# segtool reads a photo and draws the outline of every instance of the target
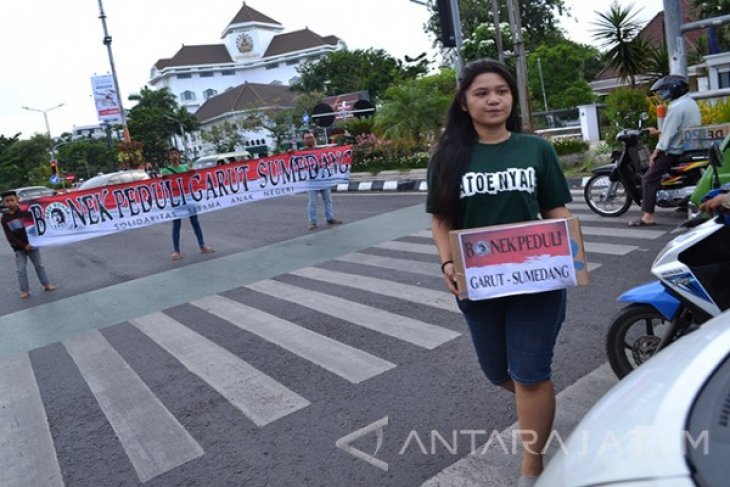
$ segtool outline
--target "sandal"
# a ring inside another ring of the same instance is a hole
[[[628,226],[633,227],[650,226],[654,226],[657,224],[654,222],[646,222],[640,218],[639,219],[633,220],[629,222]]]
[[[181,259],[182,257],[181,253],[177,252],[173,252],[171,255],[171,260],[174,261]]]
[[[55,285],[50,284],[44,287],[45,291],[49,292],[53,291],[57,289]]]
[[[211,247],[207,246],[204,246],[200,248],[200,252],[204,254],[212,253],[216,251]]]
[[[30,293],[28,292],[21,292],[20,294],[20,298],[25,299],[30,297]]]

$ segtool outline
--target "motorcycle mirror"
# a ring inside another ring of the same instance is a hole
[[[712,144],[708,150],[708,157],[710,164],[714,167],[718,167],[722,165],[722,154],[717,144]]]
[[[708,150],[708,159],[713,173],[712,176],[712,187],[715,188],[719,187],[721,184],[718,168],[722,166],[723,154],[716,143],[710,146]]]
[[[646,112],[642,112],[640,115],[640,120],[644,121],[648,119],[649,117],[648,113]]]

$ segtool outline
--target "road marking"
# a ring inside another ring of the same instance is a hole
[[[439,263],[432,263],[387,257],[355,252],[333,259],[337,261],[365,265],[369,266],[418,274],[436,277],[442,276]]]
[[[312,291],[296,286],[272,280],[265,280],[246,287],[256,291],[315,310],[322,313],[350,322],[367,329],[431,350],[461,335],[448,329],[358,303],[320,292]]]
[[[191,372],[199,377],[241,411],[259,427],[263,426],[308,406],[308,401],[222,347],[193,331],[177,321],[160,312],[157,312],[129,321],[172,355]]]
[[[0,474],[3,486],[12,487],[43,486],[51,487],[64,485],[46,414],[29,357],[25,353],[0,359]]]
[[[225,320],[240,328],[291,352],[353,383],[358,383],[373,377],[395,367],[396,365],[380,358],[272,315],[221,296],[216,295],[192,301],[191,304]]]
[[[320,268],[310,267],[290,272],[290,274],[338,285],[362,290],[420,304],[428,305],[449,311],[460,312],[454,296],[445,290],[437,291],[426,288],[398,283],[391,281],[348,273],[336,272]]]
[[[411,252],[416,253],[433,255],[437,255],[438,253],[436,246],[432,243],[428,244],[422,244],[399,241],[387,241],[374,246],[374,247],[379,248],[397,251]]]
[[[385,191],[394,191],[398,189],[398,181],[396,180],[389,180],[384,182],[383,189]]]
[[[589,254],[593,253],[615,255],[625,255],[639,248],[637,246],[614,244],[602,243],[585,241],[584,244],[585,252]]]
[[[372,181],[368,181],[366,182],[360,182],[358,186],[358,191],[370,191],[372,187]]]
[[[433,237],[432,230],[428,229],[426,230],[422,230],[417,232],[410,235],[411,237],[415,237],[433,239]]]
[[[519,471],[521,455],[512,454],[511,449],[502,446],[512,444],[518,434],[519,424],[515,423],[500,432],[500,440],[489,437],[489,441],[481,447],[477,446],[473,452],[460,459],[421,485],[421,487],[478,487],[488,485],[492,487],[510,487],[515,485],[515,477]],[[575,431],[579,422],[593,406],[617,381],[608,364],[603,364],[561,391],[556,398],[557,402],[556,415],[551,434],[557,433],[550,443],[545,460],[555,454],[564,444],[571,432],[588,435],[587,431]]]
[[[592,236],[601,236],[632,239],[656,239],[666,234],[665,231],[643,229],[621,228],[598,227],[594,226],[582,226],[581,229],[583,235]]]
[[[203,449],[168,410],[118,353],[98,331],[94,330],[63,342],[112,427],[129,458],[141,482],[145,482],[204,454]]]

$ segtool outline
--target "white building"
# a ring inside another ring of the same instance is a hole
[[[224,29],[221,36],[222,44],[184,46],[172,57],[158,60],[152,69],[149,84],[156,89],[166,87],[178,97],[179,103],[193,113],[209,98],[246,83],[291,85],[296,80],[298,67],[306,61],[315,60],[332,51],[346,48],[345,42],[333,35],[323,37],[307,29],[285,33],[281,24],[252,8],[244,2],[241,9]]]
[[[92,125],[74,125],[71,135],[71,140],[74,141],[84,139],[95,139],[93,140],[104,139],[107,137],[107,127],[99,124]],[[121,139],[121,136],[118,130],[111,129],[111,137],[115,140]]]

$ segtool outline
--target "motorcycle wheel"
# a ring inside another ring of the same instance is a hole
[[[670,327],[670,322],[653,306],[645,304],[631,304],[621,310],[614,316],[606,336],[606,351],[609,363],[616,376],[620,379],[624,377],[637,367],[652,357],[656,352],[663,335]]]
[[[620,181],[612,182],[607,174],[597,174],[589,179],[584,188],[584,198],[589,208],[596,214],[606,217],[617,217],[625,213],[631,207],[632,201],[626,191],[625,187]]]

